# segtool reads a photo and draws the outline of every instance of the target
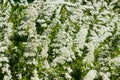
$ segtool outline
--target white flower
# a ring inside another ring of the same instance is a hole
[[[38,16],[38,12],[36,8],[35,9],[32,5],[30,6],[26,9],[26,13],[28,14],[27,17],[28,17],[30,21],[35,21],[35,20]]]
[[[83,63],[87,63],[91,65],[92,66],[94,66],[92,62],[94,61],[94,55],[95,43],[92,41],[90,41],[90,42],[86,44],[86,48],[87,47],[89,52],[87,54],[85,58],[84,56]]]
[[[45,60],[44,63],[43,67],[46,68],[50,68],[50,66],[47,60]]]
[[[69,67],[67,67],[68,73],[71,73],[73,70]]]
[[[118,56],[114,58],[110,61],[110,63],[114,63],[116,66],[120,66],[120,56]]]
[[[33,74],[35,76],[31,77],[31,80],[40,80],[38,76],[37,71],[38,70],[34,69]]]
[[[7,46],[2,46],[4,47],[0,47],[0,52],[5,52],[3,51],[7,50]]]
[[[47,27],[47,24],[45,23],[40,26],[42,27]]]
[[[27,52],[22,55],[25,57],[29,57],[29,53]]]
[[[44,46],[41,52],[41,55],[43,58],[48,57],[48,52],[47,54],[48,48],[46,45],[45,48]]]
[[[18,79],[22,79],[22,74],[18,74],[17,77],[18,75]]]
[[[51,65],[54,67],[57,66],[57,63],[62,64],[66,63],[65,62],[65,57],[63,56],[60,56],[56,57],[53,61]]]
[[[5,67],[2,67],[2,73],[6,73],[6,75],[4,75],[4,80],[10,80],[12,78],[11,71],[9,69],[10,66],[7,64],[2,65]]]
[[[34,57],[33,62],[33,64],[37,66],[38,64],[38,63],[35,59]]]
[[[71,80],[72,77],[71,77],[69,73],[65,73],[65,77],[66,79]]]
[[[38,19],[37,22],[40,23],[45,23],[45,20],[43,19]]]
[[[88,29],[86,28],[81,28],[77,34],[76,33],[76,37],[74,41],[74,42],[76,46],[76,51],[79,52],[78,50],[81,48],[82,50],[85,44],[86,37],[88,32]]]
[[[8,57],[6,57],[2,56],[1,58],[0,56],[0,62],[4,61],[9,62]]]
[[[110,77],[110,73],[108,72],[105,73],[101,72],[100,73],[101,77],[102,75],[103,80],[110,80],[109,77]]]
[[[11,80],[11,76],[9,76],[5,75],[3,80]]]
[[[90,70],[85,76],[83,80],[94,80],[97,76],[97,71],[95,70]]]
[[[25,0],[20,0],[21,3],[18,4],[21,6],[28,6],[28,2]]]

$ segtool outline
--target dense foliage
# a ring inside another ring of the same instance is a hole
[[[0,0],[0,80],[120,80],[120,0]]]

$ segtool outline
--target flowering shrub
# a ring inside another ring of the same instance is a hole
[[[1,0],[0,3],[0,80],[120,80],[120,0]]]

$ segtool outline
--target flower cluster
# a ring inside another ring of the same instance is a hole
[[[120,22],[120,0],[1,0],[0,3],[0,80],[120,80]]]

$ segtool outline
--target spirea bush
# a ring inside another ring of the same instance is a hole
[[[0,0],[0,80],[120,80],[120,0]]]

